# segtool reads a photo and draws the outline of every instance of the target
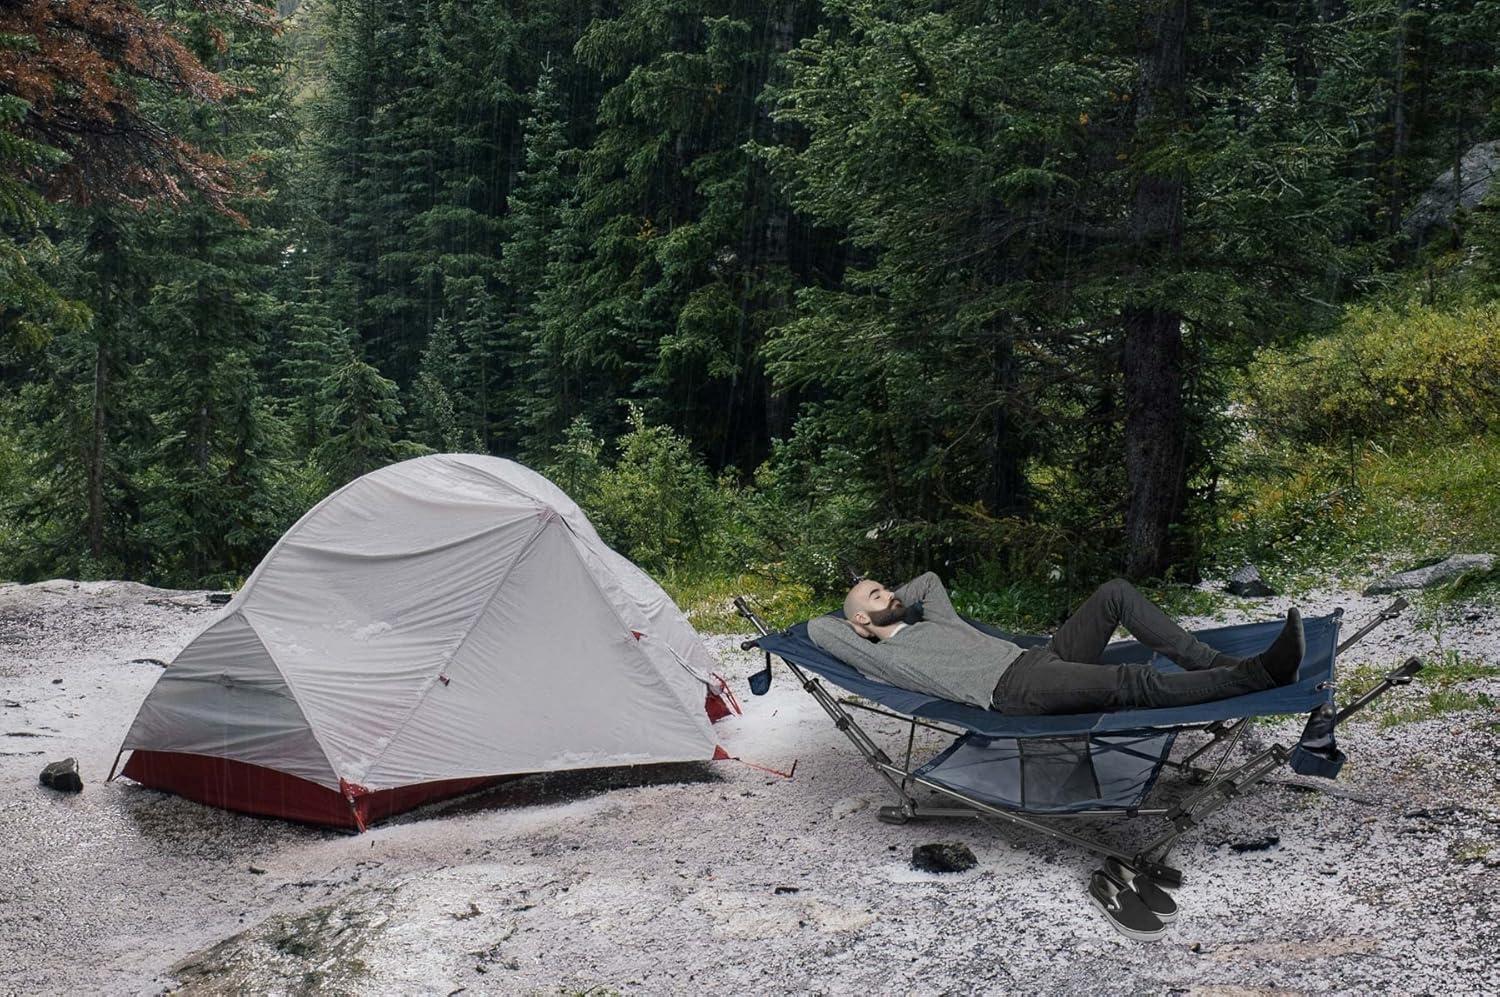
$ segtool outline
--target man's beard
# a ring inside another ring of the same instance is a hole
[[[893,597],[884,609],[872,610],[867,612],[872,625],[879,626],[886,626],[905,621],[907,607],[898,599]]]

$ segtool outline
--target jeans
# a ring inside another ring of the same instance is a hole
[[[1083,713],[1134,707],[1171,707],[1236,696],[1273,687],[1275,682],[1256,660],[1226,657],[1196,639],[1123,579],[1115,579],[1099,587],[1059,628],[1048,644],[1027,650],[1005,670],[994,689],[992,709],[1015,715]],[[1116,627],[1122,625],[1138,641],[1187,670],[1180,672],[1161,672],[1147,664],[1104,665],[1099,661]]]

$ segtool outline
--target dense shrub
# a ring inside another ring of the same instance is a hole
[[[1482,431],[1495,423],[1500,412],[1500,303],[1445,312],[1419,307],[1407,309],[1352,309],[1338,332],[1293,350],[1265,351],[1258,356],[1248,372],[1246,395],[1263,435],[1312,442],[1335,442],[1376,437],[1400,423],[1440,421],[1468,431]]]
[[[617,442],[613,461],[606,460],[605,445],[582,418],[575,421],[543,472],[581,505],[605,541],[650,572],[658,574],[685,570],[725,570],[732,567],[738,538],[733,515],[739,494],[729,481],[716,481],[688,440],[668,427],[647,425],[641,408],[631,405],[628,430]]]

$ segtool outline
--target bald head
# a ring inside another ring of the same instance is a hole
[[[904,603],[881,583],[871,579],[862,579],[853,586],[846,595],[843,607],[845,618],[861,633],[867,636],[878,636],[870,627],[884,627],[902,621],[906,608]]]

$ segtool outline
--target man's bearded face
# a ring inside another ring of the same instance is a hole
[[[872,625],[881,626],[890,625],[904,620],[906,605],[897,597],[892,594],[887,605],[879,609],[868,609],[867,613]]]

